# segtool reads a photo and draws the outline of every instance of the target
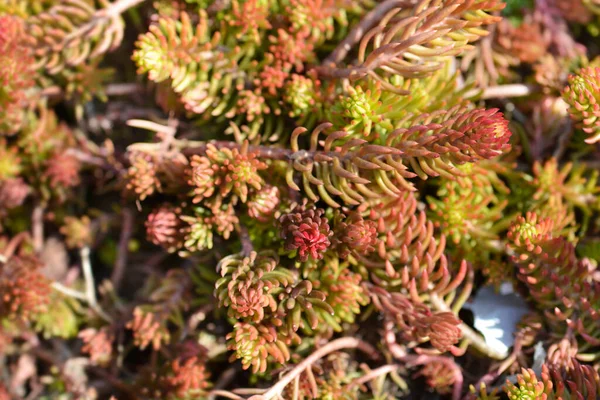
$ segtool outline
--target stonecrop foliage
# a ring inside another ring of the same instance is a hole
[[[349,399],[443,398],[462,399],[600,399],[600,204],[598,176],[600,149],[600,4],[599,0],[4,0],[0,2],[0,400],[11,399]],[[469,311],[490,285],[522,299],[525,314],[516,326],[500,326],[509,349],[496,346],[479,322],[489,323],[489,315]]]

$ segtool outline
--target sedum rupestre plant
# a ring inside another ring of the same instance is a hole
[[[600,51],[596,43],[600,11],[598,0],[230,0],[4,0],[0,6],[0,399],[379,399],[413,398],[490,399],[594,399],[600,396],[600,316],[599,231]],[[478,302],[489,304],[490,286],[520,301],[520,322],[492,326],[504,339],[502,348],[487,325],[497,310],[479,311]]]

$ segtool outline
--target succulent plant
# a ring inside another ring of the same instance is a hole
[[[587,67],[580,70],[575,74],[569,76],[568,84],[563,93],[563,98],[569,105],[569,112],[573,120],[577,123],[581,125],[584,132],[590,136],[586,139],[586,143],[596,143],[600,138],[599,133],[600,129],[598,120],[600,116],[600,105],[598,105],[600,88],[600,67]]]
[[[0,398],[125,398],[183,400],[203,398],[388,400],[436,395],[454,399],[591,399],[599,396],[597,367],[600,359],[600,310],[598,165],[600,66],[597,50],[599,0],[284,0],[4,0],[0,6],[0,371]],[[490,342],[489,316],[466,311],[492,291],[523,298],[527,308],[512,332],[501,326],[509,351]]]

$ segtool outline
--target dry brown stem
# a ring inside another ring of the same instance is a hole
[[[296,366],[279,380],[275,385],[268,389],[263,394],[251,396],[250,400],[267,400],[280,397],[282,392],[286,386],[290,383],[305,370],[318,360],[331,353],[339,350],[356,348],[368,354],[376,354],[376,350],[369,344],[359,339],[352,337],[344,337],[330,342],[318,349]]]

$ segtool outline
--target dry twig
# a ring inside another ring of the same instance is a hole
[[[359,339],[352,337],[344,337],[330,342],[318,349],[296,366],[289,372],[280,379],[277,383],[260,395],[251,396],[250,400],[267,400],[280,397],[282,392],[286,386],[316,361],[331,353],[339,350],[356,348],[368,354],[376,354],[376,350],[369,344]]]
[[[132,235],[134,222],[134,213],[129,209],[123,209],[122,216],[123,217],[121,234],[119,241],[117,257],[111,278],[115,290],[118,290],[123,278],[128,258],[128,248],[130,239]]]

